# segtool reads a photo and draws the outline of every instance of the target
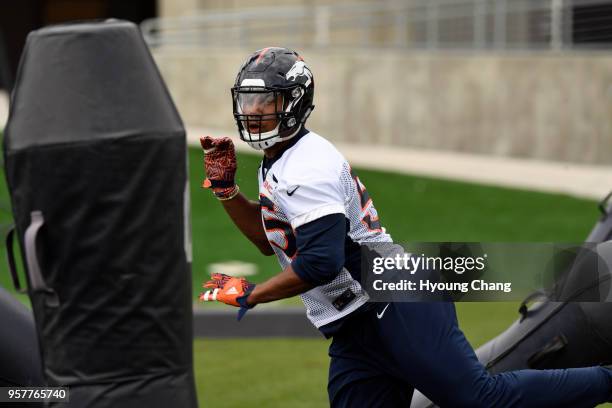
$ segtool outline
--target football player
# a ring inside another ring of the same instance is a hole
[[[610,400],[612,392],[612,371],[604,366],[562,370],[523,370],[491,376],[478,361],[472,348],[458,327],[453,302],[400,302],[384,304],[368,302],[368,295],[360,283],[360,243],[393,242],[381,224],[378,215],[365,187],[348,163],[329,141],[304,127],[313,110],[314,76],[301,56],[289,49],[270,47],[251,54],[240,69],[232,89],[233,112],[241,139],[255,149],[264,151],[258,172],[259,198],[254,202],[241,194],[234,180],[236,165],[234,146],[229,138],[202,137],[201,144],[205,154],[206,179],[203,186],[212,190],[240,231],[265,255],[277,255],[282,271],[265,282],[255,285],[245,279],[215,274],[204,285],[208,290],[200,295],[201,301],[216,301],[239,307],[239,318],[257,304],[300,295],[305,305],[308,318],[325,336],[333,338],[329,351],[330,363],[328,390],[331,407],[408,407],[415,387],[441,407],[588,407]]]

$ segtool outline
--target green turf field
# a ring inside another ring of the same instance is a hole
[[[325,340],[307,339],[265,339],[251,340],[229,339],[199,339],[194,342],[196,382],[200,407],[209,407],[240,408],[245,406],[273,408],[298,407],[327,407],[326,381],[328,365],[327,348],[329,343]],[[458,303],[457,308],[461,327],[474,347],[477,347],[502,331],[513,321],[516,314],[516,305],[512,303]],[[599,407],[611,408],[612,404],[604,404]]]
[[[378,210],[382,223],[397,241],[551,241],[582,242],[598,217],[596,202],[566,196],[523,191],[358,169],[357,173],[366,186]],[[194,344],[197,386],[201,406],[210,407],[326,407],[327,341],[307,339],[237,340],[196,340]],[[214,197],[199,186],[203,176],[200,150],[190,148],[190,168],[192,209],[194,300],[199,292],[199,283],[207,278],[207,265],[212,262],[238,260],[254,263],[260,271],[252,279],[258,283],[279,271],[274,257],[263,257],[233,226]],[[478,346],[504,329],[515,319],[517,306],[513,303],[465,303],[457,305],[461,326],[473,345]],[[238,180],[243,192],[253,198],[257,197],[256,174],[259,159],[253,155],[240,154]],[[10,220],[4,177],[0,181],[0,224],[4,230]],[[0,286],[12,288],[5,266],[0,274]],[[2,250],[0,263],[6,265],[5,254]],[[294,298],[287,303],[297,303]]]
[[[196,378],[200,407],[242,407],[246,406],[263,407],[328,407],[326,389],[328,363],[327,350],[329,342],[323,339],[253,339],[249,340],[231,339],[199,339],[194,342]],[[483,316],[483,304],[475,303],[463,303],[457,305],[462,326],[466,332],[471,343],[478,346],[504,329],[513,321],[516,308],[514,303],[486,303],[487,317]],[[241,391],[233,393],[219,392],[225,389]],[[237,375],[228,375],[228,373],[241,373]]]

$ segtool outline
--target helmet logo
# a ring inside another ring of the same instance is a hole
[[[312,73],[303,61],[299,60],[294,63],[294,64],[288,72],[287,72],[286,76],[286,80],[300,83],[307,87],[311,84],[312,80]]]

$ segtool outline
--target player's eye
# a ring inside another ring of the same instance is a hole
[[[241,108],[244,112],[249,111],[268,111],[272,109],[278,111],[283,109],[283,99],[281,94],[274,92],[266,92],[268,93],[256,92],[249,93],[247,92],[239,93],[238,100]]]

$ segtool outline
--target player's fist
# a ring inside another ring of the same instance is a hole
[[[236,190],[235,180],[235,175],[237,168],[237,164],[234,145],[231,139],[227,137],[217,138],[208,136],[199,138],[204,154],[204,166],[206,174],[206,178],[201,186],[207,188],[211,188],[217,197],[222,198],[226,198],[232,195]]]
[[[201,293],[198,299],[203,302],[216,301],[241,308],[239,312],[238,319],[242,317],[247,310],[253,307],[246,302],[249,295],[255,287],[255,284],[249,282],[244,278],[233,277],[223,274],[216,273],[211,275],[211,279],[202,285],[204,288],[211,289]]]

